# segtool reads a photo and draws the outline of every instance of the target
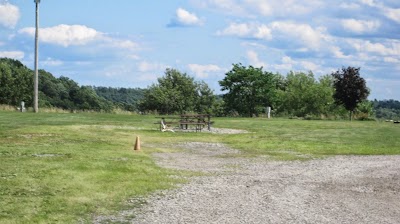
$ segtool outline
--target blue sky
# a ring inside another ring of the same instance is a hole
[[[122,87],[147,87],[163,75],[166,68],[175,68],[199,80],[204,80],[216,93],[220,93],[218,81],[223,79],[226,72],[232,68],[232,62],[262,67],[267,71],[278,72],[285,75],[290,71],[312,71],[316,77],[332,73],[344,66],[361,67],[361,75],[367,80],[367,84],[371,91],[370,99],[400,99],[400,0],[356,0],[352,1],[328,0],[172,0],[165,1],[159,0],[134,1],[130,0],[107,1],[97,0],[41,0],[40,7],[39,67],[48,71],[57,77],[66,76],[83,85]],[[20,60],[29,67],[33,69],[35,7],[34,0],[0,0],[0,57],[7,57]]]

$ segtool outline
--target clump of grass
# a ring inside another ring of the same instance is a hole
[[[13,106],[8,105],[0,104],[0,110],[3,111],[17,111],[17,108]]]

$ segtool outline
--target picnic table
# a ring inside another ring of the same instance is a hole
[[[208,130],[212,129],[211,128],[211,124],[213,123],[211,120],[211,115],[207,114],[182,114],[178,116],[160,117],[157,118],[161,118],[160,125],[160,129],[161,131],[165,131],[168,126],[174,125],[178,125],[180,129],[185,130],[191,130],[191,126],[196,132],[200,131],[201,132],[203,128],[207,127]]]

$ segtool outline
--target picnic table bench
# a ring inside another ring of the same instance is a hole
[[[178,125],[180,129],[185,130],[191,130],[190,127],[194,127],[193,128],[196,132],[200,131],[201,132],[203,128],[207,127],[208,130],[212,129],[211,128],[211,124],[213,123],[211,120],[211,115],[207,114],[183,114],[179,116],[169,117],[157,117],[162,119],[159,123],[161,132],[162,131],[167,131],[165,130],[172,131],[170,130],[174,131],[169,127],[172,125]],[[168,119],[169,121],[166,120]]]

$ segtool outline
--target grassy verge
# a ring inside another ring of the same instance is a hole
[[[149,154],[158,148],[154,148],[141,152],[133,152],[134,137],[150,131],[141,131],[140,128],[146,128],[147,124],[145,117],[119,116],[96,114],[59,114],[0,112],[0,223],[74,223],[80,221],[89,221],[94,214],[108,214],[128,205],[123,202],[130,198],[145,195],[158,189],[164,189],[172,186],[180,180],[171,178],[176,172],[161,169],[155,165]]]
[[[253,156],[266,155],[273,158],[286,160],[301,159],[306,155],[313,157],[342,154],[347,155],[352,154],[357,155],[400,154],[400,144],[397,139],[400,134],[400,126],[389,123],[374,122],[316,121],[277,119],[229,118],[215,118],[215,127],[241,129],[250,131],[246,134],[223,135],[206,133],[161,132],[157,131],[157,125],[153,124],[157,119],[152,116],[104,114],[23,113],[0,111],[0,223],[66,223],[89,222],[94,214],[110,214],[131,205],[125,203],[128,199],[145,195],[160,189],[170,188],[182,180],[172,177],[192,174],[162,169],[155,164],[150,155],[153,152],[174,150],[174,143],[188,141],[221,142],[243,151],[246,155]],[[136,152],[132,150],[136,136],[141,136],[142,152]]]
[[[355,121],[351,122],[347,121],[313,121],[301,120],[279,119],[222,119],[217,123],[222,123],[227,127],[249,130],[251,132],[247,134],[226,136],[223,141],[234,147],[242,150],[251,155],[267,155],[272,156],[278,159],[289,159],[304,158],[295,155],[309,155],[313,157],[332,155],[387,155],[400,154],[400,142],[397,140],[400,135],[400,125],[390,123],[371,121]]]

